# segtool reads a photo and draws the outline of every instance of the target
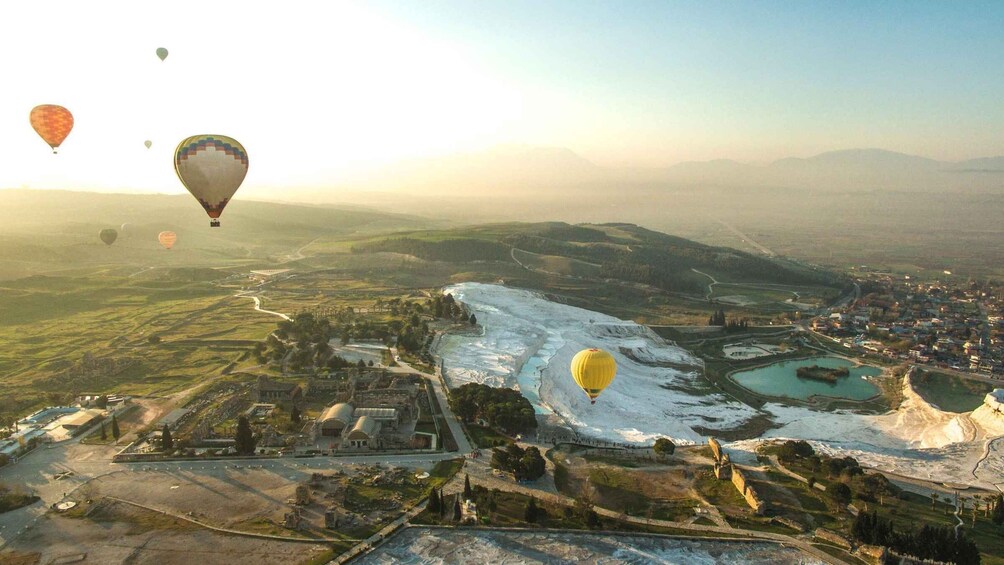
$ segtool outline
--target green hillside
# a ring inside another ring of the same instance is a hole
[[[425,260],[455,263],[490,262],[517,262],[528,269],[573,278],[611,279],[648,285],[667,291],[702,295],[707,294],[709,276],[723,283],[736,283],[799,286],[841,286],[841,280],[834,274],[781,260],[759,256],[727,248],[710,246],[628,224],[591,224],[535,223],[531,224],[504,224],[439,231],[413,232],[363,241],[351,247],[354,253],[390,252],[411,255]]]

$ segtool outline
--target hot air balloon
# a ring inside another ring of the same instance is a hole
[[[597,396],[613,381],[617,369],[615,360],[608,352],[593,348],[581,351],[575,355],[571,362],[571,373],[577,385],[584,390],[590,399],[591,404],[595,404]]]
[[[30,113],[30,123],[39,136],[52,148],[53,153],[57,153],[57,149],[69,134],[74,124],[73,116],[66,108],[57,105],[45,104],[34,107]]]
[[[148,140],[144,141],[144,144],[147,149],[150,149],[152,145],[152,141],[151,140]]]
[[[121,232],[125,232],[130,226],[131,228],[130,224],[126,223],[124,223],[120,226],[119,231]]]
[[[99,232],[99,238],[107,245],[111,245],[116,241],[118,234],[116,230],[109,228],[103,229]]]
[[[177,239],[176,233],[171,231],[163,231],[158,234],[158,241],[165,249],[170,250],[173,246]]]
[[[163,61],[167,58],[168,54],[168,50],[165,48],[161,47],[156,49],[156,55],[161,59],[159,60]]]
[[[219,216],[246,176],[248,168],[248,159],[246,151],[241,144],[232,138],[220,135],[197,135],[185,139],[178,145],[175,155],[175,166],[176,174],[187,189],[202,205],[211,219],[210,227],[219,227]]]

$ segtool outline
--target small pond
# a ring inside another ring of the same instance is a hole
[[[816,395],[854,400],[863,400],[876,396],[881,391],[873,384],[863,379],[862,376],[879,376],[882,372],[881,368],[865,365],[856,365],[849,360],[830,356],[820,356],[811,358],[779,362],[760,368],[735,373],[730,377],[740,385],[758,394],[804,400]],[[798,377],[795,371],[801,367],[809,367],[814,365],[830,368],[849,367],[849,376],[840,378],[834,383]]]

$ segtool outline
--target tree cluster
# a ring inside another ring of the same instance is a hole
[[[831,457],[817,455],[810,444],[803,440],[787,440],[778,449],[778,459],[786,463],[799,463],[813,472],[825,474],[828,478],[842,481],[831,486],[828,490],[832,498],[837,488],[840,492],[837,501],[843,504],[850,503],[850,493],[855,493],[858,498],[870,502],[881,502],[885,496],[897,496],[901,490],[880,473],[866,473],[853,457]]]
[[[719,326],[724,327],[726,324],[726,315],[723,309],[720,309],[714,313],[709,317],[708,326]]]
[[[469,383],[451,391],[449,401],[451,409],[466,422],[472,422],[478,419],[483,419],[492,427],[511,433],[523,433],[536,427],[537,423],[532,404],[516,390],[505,388],[497,388],[477,383]]]
[[[442,295],[436,295],[427,302],[427,306],[431,314],[437,319],[444,319],[462,322],[469,322],[472,315],[466,306],[457,300],[449,293]]]
[[[316,315],[310,312],[302,312],[294,315],[292,319],[280,321],[276,330],[254,348],[254,354],[259,362],[282,362],[287,370],[295,372],[303,370],[339,370],[355,365],[341,356],[335,355],[329,343],[332,338],[338,338],[343,345],[355,339],[377,339],[389,344],[396,340],[398,347],[405,351],[417,353],[423,349],[429,334],[428,324],[422,317],[425,311],[422,303],[393,300],[375,305],[388,307],[396,317],[386,322],[377,323],[357,314],[353,308],[343,308],[329,311],[330,317]]]
[[[534,480],[542,476],[545,472],[546,464],[537,447],[531,446],[525,450],[514,443],[502,448],[493,448],[491,463],[492,468],[511,473],[517,481]]]
[[[993,502],[993,508],[991,516],[991,519],[993,523],[999,526],[1004,524],[1004,495],[998,494]]]
[[[974,541],[968,538],[961,529],[957,537],[952,527],[926,524],[918,531],[896,531],[894,522],[879,518],[876,512],[868,513],[862,511],[856,518],[852,527],[852,535],[859,543],[887,546],[897,553],[917,558],[961,565],[980,564],[979,550]]]
[[[808,458],[815,455],[814,450],[810,444],[803,440],[788,440],[782,444],[778,452],[778,458],[784,462],[791,462],[798,458]]]

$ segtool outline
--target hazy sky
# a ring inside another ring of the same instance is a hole
[[[566,147],[602,165],[665,166],[681,161],[721,158],[761,161],[851,147],[877,147],[951,160],[1004,153],[1004,2],[726,2],[558,1],[216,2],[181,3],[48,1],[5,4],[0,29],[0,187],[56,187],[181,191],[170,161],[176,143],[190,134],[217,133],[233,136],[248,148],[251,164],[245,185],[260,190],[292,184],[344,183],[353,171],[401,159],[479,150],[502,143]],[[28,124],[28,111],[40,103],[63,104],[74,113],[77,125],[54,158]],[[161,45],[171,52],[164,63],[154,55]]]

